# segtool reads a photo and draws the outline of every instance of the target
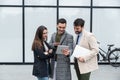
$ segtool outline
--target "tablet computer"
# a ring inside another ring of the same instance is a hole
[[[62,54],[62,50],[65,49],[69,49],[69,46],[63,45],[58,45],[56,52],[56,54]]]

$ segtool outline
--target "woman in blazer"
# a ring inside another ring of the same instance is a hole
[[[76,59],[75,57],[75,68],[78,79],[79,80],[89,80],[91,71],[93,71],[97,69],[98,69],[97,56],[98,51],[99,51],[96,38],[94,37],[96,36],[92,35],[94,34],[87,31],[84,29],[84,25],[85,21],[83,19],[79,18],[77,18],[74,22],[74,29],[75,33],[79,36],[79,39],[77,39],[78,43],[77,41],[77,45],[81,45],[80,46],[90,50],[89,54],[85,56],[82,56]]]
[[[47,28],[45,26],[42,26],[38,27],[38,28],[36,32],[35,38],[34,38],[32,46],[32,50],[34,54],[34,60],[33,71],[33,75],[37,77],[38,79],[39,80],[48,80],[49,72],[49,70],[48,70],[50,66],[47,64],[49,64],[49,60],[52,56],[53,57],[52,49],[51,48],[47,42],[46,43],[47,37]]]

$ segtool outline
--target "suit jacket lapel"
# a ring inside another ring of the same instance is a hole
[[[53,38],[53,42],[56,42],[56,37],[57,33],[54,33]]]
[[[62,36],[60,42],[60,44],[62,44],[66,36],[66,31]]]
[[[82,45],[84,41],[85,37],[85,31],[83,29],[82,34],[80,42],[80,45]]]
[[[87,34],[85,30],[83,30],[83,34],[81,38],[80,46],[84,47],[85,48],[89,49],[88,37],[86,37]]]

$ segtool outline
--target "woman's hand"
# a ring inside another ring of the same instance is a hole
[[[54,50],[50,49],[47,51],[43,53],[46,55],[48,55],[52,53],[53,51]]]
[[[52,53],[53,51],[54,50],[50,49],[49,48],[48,53]]]

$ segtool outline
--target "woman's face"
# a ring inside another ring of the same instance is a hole
[[[42,36],[45,41],[47,38],[48,31],[46,29],[44,30],[43,31],[43,35]]]

